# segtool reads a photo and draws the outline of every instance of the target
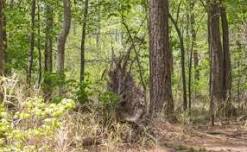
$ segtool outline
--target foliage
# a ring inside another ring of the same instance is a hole
[[[17,74],[22,80],[16,84],[21,86],[21,97],[17,97],[12,88],[2,88],[4,82],[0,81],[0,99],[3,89],[7,95],[7,101],[17,106],[13,109],[4,103],[0,103],[0,151],[49,151],[55,145],[49,145],[49,141],[55,140],[54,134],[65,126],[74,131],[73,138],[77,138],[78,134],[84,137],[89,131],[91,136],[108,133],[117,138],[123,133],[117,129],[124,126],[108,120],[112,118],[120,99],[118,95],[106,89],[107,77],[107,69],[111,69],[114,58],[125,55],[130,49],[127,71],[131,73],[136,84],[143,87],[147,101],[149,97],[150,72],[149,61],[149,33],[148,29],[149,9],[148,0],[89,0],[88,21],[86,29],[85,54],[85,78],[84,82],[79,81],[80,74],[81,54],[80,55],[82,27],[84,20],[85,0],[71,0],[72,16],[72,24],[65,50],[65,70],[63,75],[56,73],[57,43],[57,36],[61,30],[63,18],[63,4],[61,0],[36,0],[35,25],[35,40],[34,61],[32,71],[32,83],[28,88],[24,81],[29,58],[31,23],[31,0],[6,0],[6,8],[4,12],[6,19],[7,44],[5,60],[7,74]],[[210,83],[210,55],[208,41],[208,21],[207,14],[208,8],[206,0],[169,0],[169,12],[174,18],[181,32],[185,47],[185,64],[186,80],[187,84],[191,75],[191,95],[192,107],[190,112],[182,110],[182,94],[181,55],[179,38],[173,25],[169,22],[170,49],[172,53],[172,86],[175,109],[178,120],[187,123],[207,123],[210,118],[209,111]],[[246,115],[247,82],[247,20],[247,0],[221,0],[226,10],[229,23],[231,57],[232,61],[232,103],[219,108],[219,113],[225,113],[224,109],[228,109],[227,113],[235,116],[236,107],[240,107],[237,113]],[[51,30],[53,55],[52,68],[51,72],[45,72],[44,67],[47,18],[50,14],[53,19],[53,26]],[[191,17],[194,12],[196,41],[192,51],[192,40]],[[63,116],[73,109],[78,104],[83,110],[78,113],[74,111],[72,115],[66,115],[69,120],[63,120]],[[197,50],[199,62],[197,68],[194,64],[193,54]],[[62,84],[65,92],[62,96],[58,96],[58,88]],[[106,124],[111,123],[107,129],[101,127],[102,116]],[[46,102],[42,97],[32,97],[34,96],[42,96],[48,92],[49,98]],[[47,16],[47,5],[53,9]],[[196,69],[199,73],[199,80],[195,78]],[[83,108],[88,106],[90,110],[87,114]],[[41,71],[41,82],[36,82]],[[40,45],[41,57],[38,51],[39,39]],[[41,58],[41,70],[37,67]],[[69,126],[69,122],[76,126]],[[190,2],[194,3],[193,9]],[[111,131],[107,130],[112,127]]]
[[[119,101],[119,96],[114,93],[110,91],[107,91],[105,92],[99,96],[99,100],[105,107],[109,107],[111,110]]]
[[[37,145],[42,145],[45,151],[49,150],[51,145],[43,145],[43,139],[52,140],[54,134],[59,127],[61,127],[61,122],[63,115],[75,107],[75,101],[68,99],[64,99],[58,104],[53,103],[49,104],[45,103],[42,98],[31,98],[20,104],[20,110],[16,112],[9,112],[2,103],[0,109],[0,115],[1,119],[0,124],[0,151],[17,151],[15,152],[21,151],[25,152],[26,151],[38,151],[42,149],[37,149]]]
[[[75,87],[75,97],[77,101],[81,104],[82,104],[86,103],[90,101],[89,99],[89,95],[90,97],[92,93],[90,92],[92,91],[90,87],[91,85],[91,84],[88,80],[80,83],[77,83]]]

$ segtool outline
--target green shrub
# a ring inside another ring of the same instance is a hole
[[[117,103],[118,103],[119,99],[120,99],[118,95],[110,91],[107,91],[105,92],[99,96],[99,100],[104,106],[105,107],[114,108]]]
[[[112,92],[108,91],[107,91],[103,93],[99,96],[99,101],[102,103],[103,107],[103,125],[106,126],[110,125],[114,119],[115,117],[115,110],[116,106],[120,99],[118,95]]]
[[[19,151],[23,152],[28,151],[39,151],[41,147],[45,151],[49,151],[49,146],[53,146],[51,145],[42,143],[46,140],[48,141],[53,139],[56,131],[61,125],[61,119],[64,114],[75,107],[75,101],[68,99],[63,99],[59,104],[51,103],[49,104],[44,102],[42,98],[31,98],[20,104],[20,108],[16,113],[11,113],[5,108],[3,104],[0,107],[0,118],[1,116],[0,125],[0,151],[13,151],[17,152]],[[38,147],[39,149],[34,149]]]
[[[91,83],[87,80],[86,81],[79,83],[76,84],[75,89],[75,93],[74,91],[75,97],[75,98],[80,104],[84,104],[88,102],[89,102],[89,98],[88,98],[91,94],[91,90],[90,92],[91,88],[90,87]]]

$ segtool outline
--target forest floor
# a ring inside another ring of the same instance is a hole
[[[219,124],[213,127],[208,127],[208,125],[199,125],[196,127],[190,127],[186,125],[176,124],[172,124],[165,122],[155,122],[153,128],[157,141],[157,143],[152,146],[146,146],[146,147],[135,144],[124,144],[120,145],[117,151],[132,152],[247,152],[247,127],[239,123],[235,123],[224,125]],[[96,147],[88,149],[90,151],[96,151],[94,152],[103,151],[109,151],[101,147]]]
[[[191,127],[184,126],[180,125],[172,125],[168,123],[157,123],[156,128],[158,131],[160,137],[159,141],[160,141],[159,145],[162,145],[166,147],[171,147],[171,150],[163,150],[164,152],[186,151],[190,152],[193,151],[202,151],[223,152],[247,152],[247,128],[237,123],[230,124],[226,125],[217,125],[214,127],[208,127],[208,125],[203,126]],[[160,150],[156,150],[157,152]]]

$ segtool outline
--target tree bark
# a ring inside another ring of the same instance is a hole
[[[226,10],[224,6],[222,6],[221,9],[221,16],[222,28],[223,46],[223,99],[226,100],[230,99],[231,95],[232,78],[231,73],[231,61],[229,45],[229,29],[227,15]]]
[[[222,104],[223,96],[223,90],[222,92],[223,86],[223,62],[222,46],[221,41],[220,24],[219,20],[220,16],[220,3],[216,0],[212,0],[209,5],[210,23],[210,39],[211,59],[211,104],[210,108],[211,114],[211,119],[214,120],[215,115],[217,107],[221,105]],[[212,120],[212,125],[214,124]]]
[[[101,41],[100,43],[101,35],[101,5],[98,4],[100,4],[100,0],[97,0],[98,5],[97,8],[96,13],[97,11],[97,15],[96,28],[96,45],[97,51],[101,51]]]
[[[50,3],[46,3],[45,8],[46,23],[45,32],[45,49],[44,56],[45,60],[44,67],[44,87],[43,89],[44,93],[44,97],[45,101],[49,101],[51,97],[52,93],[52,87],[50,83],[50,76],[53,71],[53,33],[53,9],[51,5],[48,4]]]
[[[39,66],[38,75],[38,86],[40,86],[42,77],[42,60],[41,45],[41,32],[40,23],[41,25],[40,18],[40,4],[38,0],[38,7],[37,5],[38,9],[38,40],[37,44],[38,52],[38,62]]]
[[[53,68],[53,60],[52,56],[53,52],[52,50],[53,42],[53,38],[52,34],[53,30],[53,11],[52,7],[48,4],[46,4],[46,27],[45,38],[46,36],[45,45],[45,55],[44,53],[45,59],[45,64],[44,69],[45,73],[51,73]]]
[[[196,42],[196,37],[195,22],[195,18],[194,9],[196,1],[194,0],[190,0],[190,23],[191,39],[190,57],[189,66],[189,88],[188,86],[189,90],[189,115],[191,115],[192,97],[192,63],[194,58],[194,62],[195,76],[194,75],[195,80],[199,80],[199,71],[197,65],[198,67],[198,56],[196,48],[195,50]]]
[[[237,49],[239,54],[240,54],[240,58],[238,60],[236,64],[238,68],[237,73],[237,77],[238,75],[237,80],[237,101],[241,101],[241,96],[240,98],[241,91],[241,87],[240,89],[242,77],[241,71],[243,70],[242,65],[243,59],[242,55],[243,57],[242,53],[243,49],[242,47],[243,47],[239,41],[238,39],[236,42]]]
[[[36,4],[36,0],[32,0],[31,18],[31,25],[30,40],[30,45],[29,56],[27,73],[27,83],[30,87],[31,83],[32,74],[33,62],[33,56],[35,44],[35,18]]]
[[[7,34],[7,23],[6,16],[7,15],[3,14],[3,34],[4,48],[4,63],[7,63],[8,61],[7,55],[8,55],[7,51],[8,47]],[[10,69],[5,68],[4,70],[4,74],[6,74],[6,75],[10,73]],[[4,5],[4,10],[6,6],[5,7],[6,3],[6,0],[3,0],[4,4],[3,7]]]
[[[63,92],[63,82],[65,78],[64,69],[64,63],[65,55],[64,57],[65,50],[65,46],[67,39],[68,34],[69,34],[71,23],[71,4],[70,0],[63,0],[64,13],[64,17],[63,26],[61,33],[59,34],[57,48],[57,73],[59,77],[60,81],[61,79],[61,84],[59,86],[59,95],[62,96]]]
[[[200,72],[198,68],[199,62],[198,50],[196,48],[195,50],[196,43],[196,39],[197,35],[195,27],[196,23],[195,22],[195,14],[194,9],[196,1],[194,0],[192,0],[191,3],[191,32],[192,36],[193,54],[194,68],[195,70],[194,77],[197,82],[200,78]]]
[[[198,50],[197,49],[193,49],[193,56],[194,66],[195,72],[194,76],[195,80],[199,81],[200,79],[200,70],[198,69],[199,63],[199,59]]]
[[[155,118],[164,108],[167,117],[171,117],[173,113],[174,109],[171,84],[171,59],[172,57],[171,52],[169,49],[169,34],[168,17],[169,11],[168,0],[149,0],[150,11],[149,22],[150,56],[150,115]]]
[[[209,95],[211,98],[211,88],[212,72],[212,66],[211,62],[212,64],[211,60],[212,56],[211,49],[211,34],[210,23],[211,25],[210,21],[211,23],[210,10],[210,0],[207,0],[207,18],[208,16],[207,21],[207,25],[208,33],[207,31],[208,37],[208,44],[209,60],[210,60],[209,65],[210,63],[209,67],[210,65],[209,72],[209,80],[208,82],[209,88],[208,92],[209,90]],[[211,101],[210,104],[211,106]]]
[[[4,32],[5,30],[4,17],[5,19],[4,14],[4,8],[5,0],[0,0],[0,76],[3,75],[4,75],[5,65],[5,43],[6,43],[4,39],[5,32]]]
[[[80,82],[83,82],[84,81],[85,71],[85,48],[86,32],[87,23],[88,13],[88,8],[89,0],[85,0],[84,10],[83,17],[82,35],[81,38],[81,61],[80,76]]]
[[[186,111],[188,106],[187,97],[187,93],[186,80],[185,65],[185,51],[184,40],[183,35],[181,31],[178,26],[177,22],[175,20],[170,13],[169,16],[173,24],[178,35],[179,41],[180,41],[181,57],[181,70],[182,76],[183,92],[183,107],[184,111]]]

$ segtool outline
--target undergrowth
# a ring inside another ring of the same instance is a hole
[[[59,102],[45,102],[42,96],[42,91],[38,89],[26,89],[22,82],[18,81],[16,77],[10,78],[1,78],[1,88],[4,93],[4,98],[0,105],[0,151],[7,152],[34,152],[38,151],[57,152],[86,151],[92,151],[91,147],[101,151],[118,151],[118,148],[125,144],[129,143],[135,135],[131,125],[117,122],[113,110],[117,100],[117,96],[107,92],[100,95],[98,101],[85,103],[83,105],[75,99],[63,99]],[[147,139],[145,137],[138,140],[138,144],[146,143]],[[101,145],[99,146],[94,146],[91,145]]]

